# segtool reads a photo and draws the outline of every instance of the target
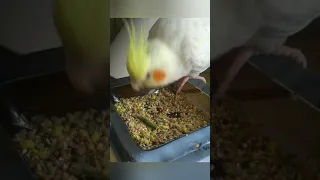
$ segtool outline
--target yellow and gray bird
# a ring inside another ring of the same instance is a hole
[[[110,37],[109,33],[110,29],[109,24],[110,24],[109,13],[109,0],[103,0],[93,1],[91,0],[56,0],[54,3],[53,16],[55,24],[65,49],[66,59],[66,72],[71,82],[75,88],[89,94],[96,93],[97,89],[105,89],[109,88],[109,57]]]
[[[129,36],[129,46],[127,60],[127,69],[131,79],[131,85],[134,90],[139,91],[146,89],[154,89],[166,86],[180,80],[180,84],[176,93],[180,92],[185,83],[190,79],[198,79],[204,82],[206,82],[205,78],[200,76],[201,73],[210,67],[210,18],[174,18],[170,19],[164,18],[159,18],[150,30],[148,36],[147,35],[143,26],[141,29],[139,39],[136,38],[135,26],[131,20],[131,23],[124,20]]]

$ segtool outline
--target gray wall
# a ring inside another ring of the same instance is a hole
[[[58,36],[53,22],[52,15],[52,4],[53,0],[5,0],[0,2],[0,46],[3,46],[22,54],[53,48],[61,46],[61,42]],[[120,30],[123,25],[121,19],[111,19],[111,42],[115,36]]]
[[[110,36],[111,43],[113,41],[115,37],[120,31],[123,26],[123,23],[121,19],[117,18],[111,18],[110,21],[110,34],[111,38]]]
[[[61,46],[61,43],[54,26],[52,16],[51,17],[52,9],[52,4],[53,0],[4,0],[0,2],[0,45],[8,48],[22,54],[53,48]]]

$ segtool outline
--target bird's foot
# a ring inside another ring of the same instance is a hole
[[[181,78],[181,80],[179,84],[178,88],[176,92],[176,94],[180,93],[183,87],[189,79],[195,79],[203,81],[205,83],[206,83],[206,79],[205,78],[201,76],[197,76],[192,78],[188,76],[184,76],[186,77]]]
[[[304,69],[307,68],[307,60],[304,54],[299,49],[293,48],[286,46],[282,46],[274,50],[271,54],[275,55],[291,57],[292,58],[299,64],[301,64]]]
[[[196,76],[196,77],[190,79],[195,79],[200,80],[204,83],[206,83],[206,79],[204,77],[200,76]]]
[[[264,53],[258,52],[254,50],[251,48],[245,48],[239,53],[229,69],[224,79],[220,85],[217,89],[217,90],[213,95],[213,101],[217,101],[220,100],[228,89],[231,83],[234,79],[235,77],[242,67],[251,57],[252,56],[256,54],[270,54],[274,55],[292,57],[297,63],[302,65],[303,69],[307,67],[307,60],[303,53],[298,49],[289,47],[287,46],[282,46],[269,53]]]
[[[244,48],[244,49],[239,52],[239,53],[235,58],[230,67],[227,71],[223,80],[220,84],[219,82],[219,86],[216,91],[213,95],[213,102],[215,105],[215,102],[222,99],[225,93],[229,88],[230,85],[240,70],[243,66],[256,52],[251,48]]]

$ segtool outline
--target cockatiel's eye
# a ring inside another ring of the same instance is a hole
[[[146,79],[149,79],[151,77],[151,73],[149,71],[146,76]]]

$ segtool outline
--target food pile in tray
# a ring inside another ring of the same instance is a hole
[[[116,103],[115,106],[123,121],[124,121],[136,143],[144,150],[151,150],[178,138],[187,135],[204,127],[209,125],[209,115],[201,110],[197,109],[197,107],[188,102],[187,98],[182,92],[176,95],[167,88],[163,88],[157,93],[149,95],[127,98],[120,99],[120,102]]]
[[[70,180],[85,179],[108,179],[109,175],[109,170],[108,166],[109,160],[109,140],[108,136],[109,132],[108,128],[109,116],[107,111],[100,112],[93,109],[82,112],[67,113],[64,117],[47,117],[43,115],[38,115],[34,116],[29,120],[33,128],[30,130],[23,130],[16,134],[14,141],[16,141],[19,147],[20,152],[35,175],[36,179],[66,179]]]
[[[280,151],[275,142],[259,134],[258,129],[251,123],[242,118],[239,119],[242,113],[239,105],[235,100],[228,98],[221,104],[215,107],[213,111],[211,127],[211,138],[213,143],[213,147],[211,147],[211,169],[212,167],[211,175],[214,180],[262,180],[266,179],[275,180],[302,180],[305,173],[298,167],[302,164],[293,156]],[[315,178],[307,178],[308,180],[317,179],[315,174],[306,173]]]

